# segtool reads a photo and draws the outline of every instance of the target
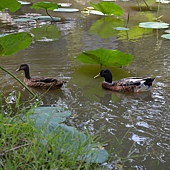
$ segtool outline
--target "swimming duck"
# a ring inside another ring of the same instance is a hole
[[[112,81],[112,73],[107,69],[103,69],[99,74],[94,77],[95,78],[99,77],[100,76],[105,78],[105,80],[102,84],[102,87],[105,89],[120,92],[137,92],[146,91],[150,90],[150,89],[155,78],[145,77],[146,78],[140,77],[132,77],[124,78],[118,81]]]
[[[25,73],[24,83],[28,86],[30,87],[42,89],[46,90],[57,89],[61,88],[64,83],[65,83],[64,81],[60,81],[54,78],[44,77],[33,77],[33,79],[30,75],[29,67],[28,64],[21,64],[19,68],[15,71],[18,71],[23,70]]]

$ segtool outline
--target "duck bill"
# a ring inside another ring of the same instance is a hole
[[[16,72],[20,71],[20,69],[19,67],[16,71]]]
[[[96,78],[100,77],[100,73],[95,76],[93,77]]]

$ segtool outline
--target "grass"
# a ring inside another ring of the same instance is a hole
[[[42,129],[40,130],[36,129],[34,122],[27,116],[27,111],[25,105],[20,105],[18,100],[15,105],[13,111],[11,104],[8,104],[7,112],[2,105],[1,95],[0,97],[0,156],[0,169],[9,170],[42,169],[58,169],[63,170],[94,169],[92,170],[98,169],[102,169],[102,166],[98,164],[87,163],[82,161],[81,160],[77,161],[78,156],[82,149],[81,147],[78,148],[77,153],[70,156],[72,152],[71,147],[67,146],[68,150],[63,152],[63,148],[64,148],[69,144],[63,141],[57,139],[62,135],[62,131],[58,132],[55,136],[51,134],[46,135]],[[88,141],[92,141],[92,137]],[[17,112],[14,114],[14,110]]]

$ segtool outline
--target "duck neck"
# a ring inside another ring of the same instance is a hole
[[[25,74],[25,78],[30,79],[31,79],[29,69],[26,69],[24,70]]]
[[[111,75],[107,75],[105,78],[105,82],[110,83],[112,83],[112,75],[110,76]]]

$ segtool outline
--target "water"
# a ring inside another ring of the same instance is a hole
[[[63,88],[59,90],[49,92],[43,96],[43,104],[52,104],[63,105],[72,111],[73,115],[72,121],[78,126],[82,126],[88,129],[90,133],[98,134],[103,142],[107,141],[106,149],[110,151],[113,158],[112,161],[121,158],[124,169],[132,169],[139,170],[160,169],[165,170],[170,169],[170,118],[169,114],[170,110],[170,97],[169,93],[170,89],[170,83],[169,79],[170,69],[170,57],[169,40],[162,39],[161,36],[165,30],[155,30],[151,31],[145,30],[143,34],[139,35],[140,30],[135,29],[140,21],[149,21],[142,12],[133,11],[130,7],[135,4],[132,2],[120,2],[125,11],[130,11],[130,20],[128,24],[133,31],[132,32],[116,34],[108,38],[100,38],[104,33],[98,32],[96,27],[96,32],[91,31],[97,22],[103,22],[101,17],[95,16],[85,16],[79,12],[71,14],[57,13],[50,12],[55,16],[62,17],[62,21],[54,24],[57,29],[61,32],[61,36],[58,40],[46,42],[34,41],[29,48],[7,57],[0,57],[0,65],[10,71],[22,80],[24,75],[20,72],[15,72],[21,63],[29,63],[32,76],[50,76],[67,81]],[[121,69],[119,68],[107,67],[112,71],[114,80],[129,76],[146,76],[157,77],[151,91],[138,94],[129,93],[118,93],[107,91],[102,89],[101,84],[104,78],[92,79],[100,71],[100,67],[96,65],[88,65],[80,64],[72,58],[84,51],[100,48],[117,49],[124,52],[134,54],[134,60],[128,67]],[[2,94],[8,98],[9,102],[13,102],[18,91],[22,92],[22,100],[25,101],[29,98],[28,92],[12,78],[0,69],[0,90]],[[35,23],[29,24],[17,24],[13,22],[1,24],[1,33],[28,30],[32,27],[36,27]],[[36,11],[30,11],[29,6],[25,6],[15,14],[10,14],[9,18]],[[73,2],[73,6],[82,9],[90,3],[82,4],[83,1]],[[164,18],[164,22],[168,22],[167,16],[169,12],[164,5],[160,14],[166,14]],[[45,92],[38,91],[39,95]],[[150,11],[147,16],[152,16]],[[112,167],[111,164],[105,167]],[[112,34],[108,30],[108,34]],[[9,97],[11,93],[14,95]],[[103,25],[102,29],[105,29]]]

